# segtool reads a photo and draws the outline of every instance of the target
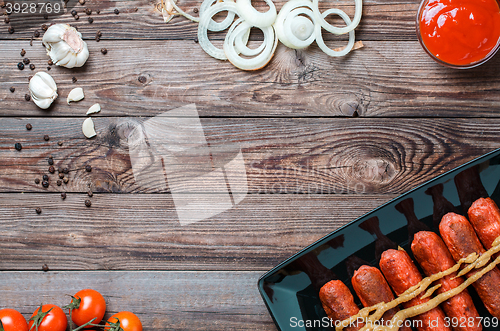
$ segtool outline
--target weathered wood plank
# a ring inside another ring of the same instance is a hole
[[[62,200],[59,194],[0,194],[0,270],[40,270],[45,263],[52,270],[261,270],[270,268],[339,227],[377,207],[395,196],[391,195],[365,195],[361,196],[345,195],[249,195],[235,207],[208,219],[182,226],[179,221],[172,198],[169,194],[95,194],[91,199],[85,194],[68,194],[66,200]],[[87,199],[92,200],[92,207],[87,208],[83,202]],[[41,207],[41,215],[35,212],[36,207]]]
[[[50,71],[58,85],[60,97],[50,111],[42,111],[32,102],[26,102],[23,97],[28,91],[28,77],[37,71],[45,69],[48,58],[40,44],[29,48],[28,41],[2,41],[0,45],[0,58],[6,59],[0,63],[0,116],[35,116],[40,117],[83,116],[86,109],[97,101],[103,106],[102,116],[154,116],[160,112],[192,103],[196,104],[202,116],[246,117],[257,116],[299,117],[304,116],[352,116],[355,112],[362,117],[397,116],[414,117],[499,117],[500,94],[496,93],[500,80],[500,56],[473,70],[453,70],[439,66],[425,54],[418,42],[365,42],[366,46],[341,59],[328,57],[315,46],[305,51],[294,51],[280,46],[269,66],[258,72],[242,72],[228,63],[210,58],[196,43],[187,41],[159,41],[89,42],[91,57],[83,68],[72,70],[55,67]],[[76,86],[84,87],[86,100],[68,107],[65,101],[67,94]],[[21,48],[25,48],[30,59],[38,68],[34,71],[17,69]],[[107,56],[100,53],[101,46],[108,49]],[[17,89],[13,94],[9,90],[11,85]],[[142,77],[146,82],[140,83],[138,77]],[[72,84],[72,76],[79,80]]]
[[[89,184],[95,192],[138,193],[170,192],[171,187],[186,184],[186,173],[193,178],[221,167],[234,158],[241,149],[246,169],[235,170],[239,176],[247,177],[248,193],[402,193],[442,173],[499,147],[498,139],[500,119],[387,119],[283,118],[264,119],[203,118],[200,123],[212,152],[210,169],[199,172],[191,172],[202,160],[198,150],[187,151],[181,155],[175,151],[176,142],[181,136],[167,132],[148,137],[150,144],[164,148],[163,168],[168,167],[168,180],[160,169],[160,174],[138,171],[134,174],[126,138],[139,118],[95,118],[98,135],[94,140],[87,140],[80,131],[83,119],[53,118],[36,119],[4,118],[0,123],[0,192],[87,192]],[[69,184],[60,186],[55,185],[58,174],[48,174],[48,155],[53,155],[55,168],[68,168]],[[50,176],[50,186],[47,190],[33,181],[44,173]],[[208,192],[201,185],[185,191]],[[13,147],[17,141],[24,145],[20,153]],[[149,149],[156,161],[160,152]],[[28,132],[25,126],[29,122],[35,127]],[[92,172],[85,172],[85,165],[93,166]],[[145,156],[138,159],[144,162],[154,160]],[[216,183],[217,179],[204,179],[206,183]],[[50,142],[43,139],[45,134],[52,136]],[[137,175],[141,175],[144,180],[137,181]]]
[[[41,24],[52,23],[67,23],[78,27],[85,39],[93,39],[97,30],[103,31],[103,40],[143,39],[170,40],[193,40],[197,33],[197,25],[183,18],[176,18],[168,24],[164,23],[160,13],[155,8],[155,4],[161,1],[138,0],[130,1],[99,1],[87,1],[84,6],[77,5],[75,8],[79,14],[80,20],[75,20],[69,13],[48,20],[32,17],[26,17],[21,20],[12,19],[11,25],[17,30],[13,35],[7,32],[8,25],[0,21],[0,40],[28,39],[32,36],[35,29],[40,29]],[[364,0],[364,5],[362,21],[356,31],[358,37],[362,40],[415,40],[415,19],[418,7],[418,2],[412,1],[400,1],[391,4],[378,0]],[[352,16],[354,12],[353,1],[344,0],[332,2],[320,1],[320,7],[322,11],[327,9],[331,5],[343,10]],[[179,2],[180,7],[195,17],[194,9],[199,7],[202,1],[189,0]],[[83,10],[87,7],[93,9],[93,23],[89,24]],[[280,0],[274,2],[278,11],[286,1]],[[265,9],[264,1],[259,1],[256,6]],[[116,7],[120,10],[120,14],[116,16],[113,12]],[[99,16],[94,12],[100,8]],[[215,38],[221,38],[220,34]]]
[[[93,288],[101,292],[106,299],[107,307],[106,318],[119,311],[127,310],[136,313],[143,323],[144,330],[204,330],[240,330],[271,331],[276,329],[258,292],[256,284],[261,272],[125,272],[49,272],[45,273],[41,272],[0,272],[0,296],[2,300],[0,308],[17,308],[27,319],[41,302],[62,306],[69,303],[69,296],[84,288]]]

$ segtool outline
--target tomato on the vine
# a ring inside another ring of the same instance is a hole
[[[30,330],[35,330],[38,325],[38,331],[66,331],[67,325],[67,319],[66,315],[63,310],[59,307],[51,304],[43,305],[37,308],[30,319],[29,326]]]
[[[117,326],[119,321],[119,327],[121,327],[125,331],[142,331],[142,324],[139,318],[134,314],[127,311],[123,311],[113,315],[109,318],[106,324],[105,331],[118,331],[119,329]]]
[[[63,308],[71,309],[71,319],[77,326],[81,326],[88,322],[92,321],[93,324],[98,324],[103,319],[106,309],[106,303],[104,297],[99,292],[92,289],[85,289],[76,293],[72,298],[72,302]],[[89,325],[84,328],[90,328],[93,327]]]
[[[28,324],[22,314],[16,310],[12,309],[0,309],[0,330],[5,331],[28,331]]]

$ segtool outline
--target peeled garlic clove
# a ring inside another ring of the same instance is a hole
[[[48,73],[42,72],[38,72],[31,78],[29,84],[29,88],[32,99],[37,106],[42,109],[46,109],[49,108],[53,101],[58,97],[56,84],[54,80]]]
[[[84,93],[82,88],[73,88],[75,89],[71,90],[67,98],[67,103],[70,104],[70,102],[76,102],[81,100],[84,99]]]
[[[56,24],[49,27],[45,33],[42,40],[43,44],[46,48],[48,54],[54,64],[70,68],[83,66],[89,57],[89,51],[86,42],[82,40],[82,35],[74,28],[66,24]]]
[[[89,117],[83,122],[82,129],[84,135],[89,139],[97,135],[94,127],[94,124],[92,118]]]
[[[101,108],[100,104],[98,103],[95,104],[89,108],[89,109],[86,114],[87,115],[96,113],[100,112]]]

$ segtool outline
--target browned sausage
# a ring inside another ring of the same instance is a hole
[[[395,250],[391,249],[384,252],[381,257],[380,266],[382,272],[390,285],[398,296],[411,287],[419,283],[423,279],[417,268],[407,253],[403,250]],[[445,315],[441,308],[437,307],[427,312],[413,317],[418,331],[450,331],[450,328],[446,326]],[[428,298],[422,298],[424,292],[402,305],[407,308],[421,304],[431,300]]]
[[[449,213],[444,216],[440,225],[440,232],[443,239],[455,261],[464,258],[473,253],[483,254],[485,251],[471,224],[465,217],[454,213]],[[472,284],[488,311],[495,317],[500,318],[500,271],[497,267],[496,267]],[[468,273],[466,277],[474,275],[479,270],[475,269]]]
[[[417,261],[427,276],[435,274],[448,269],[456,264],[442,239],[436,233],[427,231],[423,231],[415,234],[411,247],[413,253]],[[441,306],[446,314],[450,319],[455,318],[458,322],[458,326],[452,329],[456,331],[481,331],[482,327],[479,319],[479,315],[471,298],[466,288],[465,290],[441,304]],[[437,291],[438,294],[452,289],[462,284],[463,278],[455,278],[457,273],[453,273],[437,281],[441,286]],[[475,321],[475,323],[470,323],[470,321]]]
[[[358,313],[359,309],[355,302],[352,294],[346,285],[341,280],[332,280],[324,285],[320,290],[319,295],[322,305],[328,317],[334,321],[342,321]],[[352,326],[343,329],[347,331],[356,331],[365,325],[361,323],[354,322]]]
[[[355,271],[351,280],[353,288],[360,299],[364,307],[369,307],[381,302],[389,302],[394,300],[394,296],[387,282],[381,272],[377,268],[370,266],[364,265]],[[399,311],[399,308],[393,308],[382,315],[382,321],[390,321],[394,315]],[[411,331],[410,326],[403,326],[398,330],[403,331]]]
[[[468,211],[469,219],[473,226],[480,240],[486,249],[490,249],[494,240],[500,236],[500,210],[494,201],[489,198],[480,198],[474,202]]]

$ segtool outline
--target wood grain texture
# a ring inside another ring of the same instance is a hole
[[[269,66],[259,72],[244,72],[225,62],[209,58],[197,43],[186,41],[126,41],[119,43],[89,41],[91,55],[85,67],[72,70],[53,66],[51,73],[58,85],[59,97],[49,111],[40,110],[33,102],[24,101],[24,96],[28,91],[28,77],[36,72],[46,70],[47,57],[41,45],[29,46],[27,41],[1,41],[0,46],[0,57],[7,60],[0,62],[0,116],[58,117],[62,116],[81,117],[93,103],[99,102],[104,110],[99,116],[154,116],[160,112],[192,103],[196,104],[202,117],[303,117],[310,116],[333,117],[350,117],[355,113],[362,117],[499,117],[500,95],[497,91],[500,79],[500,57],[496,57],[486,64],[472,70],[453,70],[439,66],[425,54],[418,42],[366,42],[364,47],[341,59],[328,57],[315,46],[303,51],[296,51],[280,46]],[[66,105],[66,96],[76,86],[84,88],[86,99],[78,104]],[[27,49],[27,56],[38,68],[34,71],[17,69],[17,63],[22,59],[19,53],[22,48]],[[107,55],[100,54],[101,47],[109,49]],[[11,86],[17,88],[13,94],[8,90]],[[72,83],[72,77],[77,77],[77,83]],[[142,75],[145,84],[138,80]]]
[[[333,194],[346,193],[367,194],[402,193],[474,158],[500,147],[498,139],[500,119],[492,119],[373,119],[281,118],[265,119],[206,118],[200,121],[212,153],[212,170],[218,169],[234,158],[241,148],[245,164],[249,193],[318,193]],[[98,136],[92,140],[86,140],[81,132],[82,119],[53,118],[35,119],[5,118],[1,120],[0,153],[0,192],[87,192],[90,185],[94,192],[135,193],[170,193],[170,185],[180,185],[195,163],[201,162],[197,150],[180,155],[166,151],[163,161],[170,163],[169,169],[173,169],[168,176],[145,173],[146,181],[137,182],[135,178],[143,172],[133,173],[126,137],[140,119],[134,118],[111,118],[102,117],[94,119]],[[69,184],[56,186],[57,174],[48,173],[48,155],[53,155],[56,168],[69,168]],[[166,149],[177,141],[173,134],[163,133],[157,138],[151,138],[150,144],[164,144]],[[41,178],[44,173],[50,175],[50,186],[47,190],[33,181]],[[20,153],[14,149],[15,142],[23,143],[23,149]],[[30,132],[24,128],[29,121],[34,127]],[[89,173],[83,169],[90,164],[94,169]],[[52,137],[50,141],[42,140],[45,133]],[[197,192],[197,187],[181,191]],[[244,176],[246,172],[238,170],[239,175]],[[156,159],[159,152],[151,151]],[[62,141],[64,146],[58,146],[57,141]]]
[[[69,296],[84,288],[92,288],[101,292],[106,300],[107,308],[106,318],[119,311],[128,310],[134,312],[141,320],[145,331],[182,330],[232,330],[240,330],[271,331],[276,329],[263,303],[257,288],[257,281],[262,272],[125,272],[120,271],[108,272],[49,272],[45,273],[41,272],[0,272],[0,295],[2,299],[0,308],[17,308],[27,319],[41,302],[55,304],[61,306],[68,304],[70,300]]]
[[[0,40],[25,39],[30,39],[36,29],[40,29],[41,24],[48,23],[67,23],[76,26],[86,39],[93,39],[97,30],[103,31],[102,40],[146,40],[193,40],[197,34],[197,25],[182,17],[175,18],[168,24],[164,23],[160,13],[154,7],[161,0],[148,0],[118,1],[109,0],[103,1],[86,1],[84,6],[77,5],[74,9],[79,13],[80,19],[76,20],[68,13],[51,19],[47,21],[42,18],[26,17],[21,20],[12,19],[11,24],[17,31],[13,34],[7,33],[8,25],[0,23]],[[416,40],[415,19],[418,7],[418,2],[412,1],[401,1],[389,4],[379,0],[365,0],[364,4],[362,20],[356,31],[358,37],[362,40]],[[321,12],[332,6],[343,10],[352,17],[354,12],[354,1],[344,0],[330,2],[320,1]],[[188,13],[195,16],[194,9],[201,5],[202,1],[186,0],[177,3]],[[83,10],[87,7],[93,9],[93,23],[89,24]],[[286,0],[273,1],[278,10],[282,7]],[[255,1],[257,7],[266,10],[266,6],[263,1]],[[113,12],[115,8],[120,9],[120,14],[116,16]],[[99,16],[94,12],[100,8]],[[220,39],[221,34],[214,37]]]
[[[42,264],[47,264],[51,270],[265,270],[270,268],[336,229],[396,196],[392,195],[381,196],[369,195],[361,197],[350,195],[248,195],[242,202],[231,209],[209,219],[183,226],[179,222],[172,198],[169,194],[93,194],[91,208],[85,207],[84,200],[90,198],[85,194],[68,194],[66,200],[62,200],[59,194],[0,194],[0,270],[41,270]],[[35,207],[41,207],[42,214],[35,213]]]

